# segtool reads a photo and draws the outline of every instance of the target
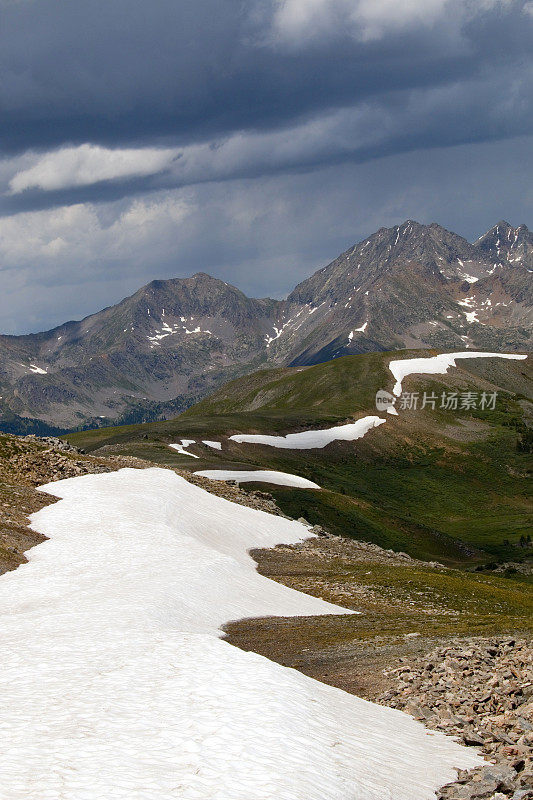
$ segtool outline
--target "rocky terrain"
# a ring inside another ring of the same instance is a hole
[[[478,747],[488,760],[488,764],[469,773],[460,773],[457,781],[443,788],[438,800],[475,800],[483,798],[522,800],[533,798],[533,647],[529,641],[512,638],[464,639],[438,648],[412,663],[408,659],[400,666],[385,673],[396,684],[377,700],[382,703],[405,711],[431,728],[454,736],[468,746]]]
[[[365,543],[346,540],[318,531],[320,538],[289,547],[285,546],[253,553],[261,572],[286,584],[364,612],[362,617],[320,620],[245,620],[225,626],[230,643],[253,650],[328,683],[380,703],[405,711],[428,727],[446,733],[466,745],[478,748],[488,763],[470,772],[459,772],[457,781],[442,788],[437,800],[530,800],[533,796],[533,648],[529,634],[483,637],[457,636],[462,616],[444,589],[451,572],[438,563],[430,564]],[[438,579],[438,598],[421,592],[416,577],[422,570],[428,580],[430,569]],[[394,573],[404,573],[400,584],[395,580]],[[476,625],[474,616],[468,615],[470,627]],[[447,615],[448,625],[441,625]]]
[[[502,221],[473,244],[436,224],[424,225],[409,221],[391,228],[382,229],[350,249],[295,288],[286,300],[249,299],[239,290],[202,272],[190,278],[152,282],[121,302],[79,322],[68,322],[48,332],[22,336],[0,336],[0,430],[16,433],[54,434],[62,430],[171,418],[230,379],[266,365],[307,365],[325,361],[340,355],[403,348],[529,350],[533,318],[533,234],[523,225],[516,228]]]

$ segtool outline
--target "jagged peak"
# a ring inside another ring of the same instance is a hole
[[[511,232],[516,232],[525,227],[527,231],[526,225],[522,225],[515,229],[508,221],[502,219],[484,233],[476,240],[476,244],[481,242],[489,238],[505,235]]]
[[[529,228],[523,223],[517,227],[514,227],[505,220],[501,220],[476,240],[475,245],[479,245],[487,247],[492,245],[492,243],[499,240],[501,246],[503,247],[515,245],[520,240],[531,235]]]
[[[400,241],[411,240],[431,234],[431,238],[435,239],[435,234],[438,234],[443,240],[452,238],[457,240],[461,240],[467,243],[465,239],[435,222],[425,224],[412,219],[408,219],[391,227],[382,227],[375,233],[371,235],[354,246],[352,250],[362,249],[372,243],[393,240],[393,244],[397,245]]]

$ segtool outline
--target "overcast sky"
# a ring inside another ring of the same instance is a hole
[[[297,282],[376,229],[410,219],[441,224],[472,240],[502,218],[515,225],[531,222],[533,127],[533,0],[511,0],[143,0],[0,0],[0,332],[20,333],[45,329],[118,301],[153,278],[178,277],[205,270],[256,296],[284,296]]]

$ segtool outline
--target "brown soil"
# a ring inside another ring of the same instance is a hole
[[[404,554],[397,554],[366,543],[330,536],[311,540],[295,546],[282,545],[268,550],[255,550],[251,552],[260,573],[295,589],[321,597],[349,609],[363,613],[344,616],[245,619],[229,623],[224,628],[226,641],[242,649],[254,651],[288,667],[294,668],[316,679],[368,699],[374,699],[386,689],[390,682],[383,674],[384,670],[397,665],[399,657],[417,657],[433,647],[441,638],[412,632],[412,611],[409,600],[401,599],[392,600],[374,589],[350,579],[343,572],[345,566],[364,565],[371,571],[374,566],[411,567],[420,563]],[[382,636],[378,620],[384,617],[393,621],[398,630]],[[428,613],[434,610],[429,603],[427,608],[418,611]]]

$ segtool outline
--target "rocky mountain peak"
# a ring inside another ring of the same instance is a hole
[[[515,228],[507,222],[502,220],[477,240],[475,247],[487,258],[496,263],[514,265],[533,269],[533,234],[524,223]]]
[[[418,265],[418,269],[424,276],[433,275],[440,279],[458,278],[462,280],[470,273],[464,271],[465,262],[479,262],[479,253],[467,240],[435,223],[425,225],[412,220],[407,220],[391,228],[381,228],[374,234],[350,248],[329,265],[316,273],[310,278],[298,285],[288,298],[290,302],[316,303],[326,301],[337,301],[347,292],[369,289],[375,281],[384,280],[386,276],[405,271],[407,265]]]
[[[353,253],[363,258],[367,262],[378,261],[382,271],[395,264],[401,268],[406,263],[415,262],[425,267],[438,270],[458,263],[458,259],[467,260],[474,258],[475,252],[472,246],[467,240],[435,223],[425,225],[412,220],[408,220],[391,228],[383,228],[371,237],[353,248]]]
[[[237,288],[203,272],[199,272],[190,277],[153,281],[125,300],[120,306],[129,307],[138,324],[142,320],[150,322],[172,318],[183,322],[191,316],[223,317],[237,324],[259,312],[262,302],[247,297]]]

